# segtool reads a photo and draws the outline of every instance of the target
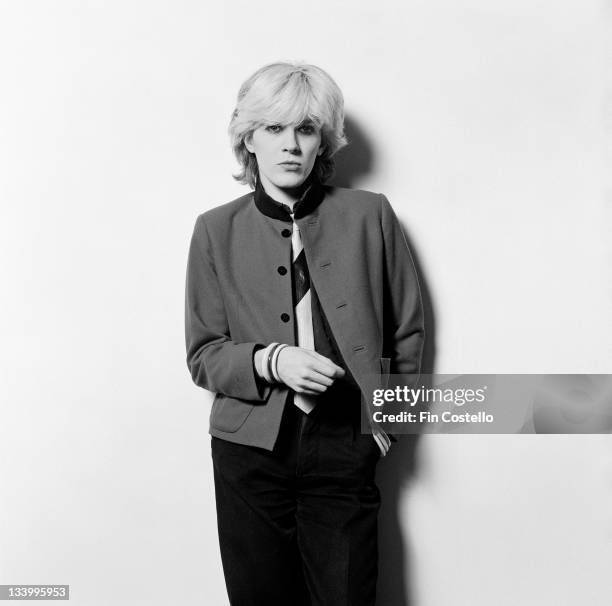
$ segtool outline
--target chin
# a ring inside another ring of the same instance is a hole
[[[294,188],[298,187],[302,185],[307,178],[302,175],[284,175],[275,180],[274,183],[277,187],[285,189],[290,188]]]

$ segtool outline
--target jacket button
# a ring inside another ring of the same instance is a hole
[[[291,230],[287,229],[283,229],[281,232],[281,235],[286,238],[290,237],[292,234]]]
[[[282,321],[286,323],[289,322],[290,318],[289,314],[286,313],[282,313],[280,317]]]
[[[282,276],[286,275],[287,273],[287,268],[283,266],[279,266],[277,269],[278,273]]]

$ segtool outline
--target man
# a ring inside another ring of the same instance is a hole
[[[259,606],[303,604],[369,606],[374,605],[377,569],[377,515],[381,499],[374,480],[376,463],[389,450],[390,438],[377,426],[362,434],[361,421],[368,416],[360,395],[368,396],[369,377],[384,372],[419,373],[424,336],[423,315],[417,276],[398,221],[384,195],[325,186],[333,170],[333,155],[345,144],[343,95],[328,73],[310,64],[275,63],[261,68],[242,85],[229,127],[233,148],[242,170],[236,178],[254,188],[253,192],[199,215],[194,229],[187,268],[186,307],[187,362],[195,384],[216,393],[210,418],[220,547],[231,606]]]

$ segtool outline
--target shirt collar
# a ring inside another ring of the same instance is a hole
[[[259,179],[257,179],[254,195],[254,201],[256,206],[260,212],[269,217],[287,222],[304,217],[313,211],[322,201],[324,197],[324,190],[322,185],[315,177],[309,176],[306,184],[306,188],[300,198],[293,206],[293,214],[289,206],[275,200],[266,193]]]

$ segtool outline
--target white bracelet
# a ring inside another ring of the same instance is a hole
[[[281,350],[288,346],[285,344],[281,344],[276,350],[273,355],[271,363],[271,367],[274,377],[278,382],[282,382],[278,373],[277,366],[277,362],[279,354]]]
[[[262,350],[262,354],[260,368],[260,375],[269,383],[274,383],[274,378],[268,372],[268,357],[271,351],[279,343],[270,343],[266,348]]]

